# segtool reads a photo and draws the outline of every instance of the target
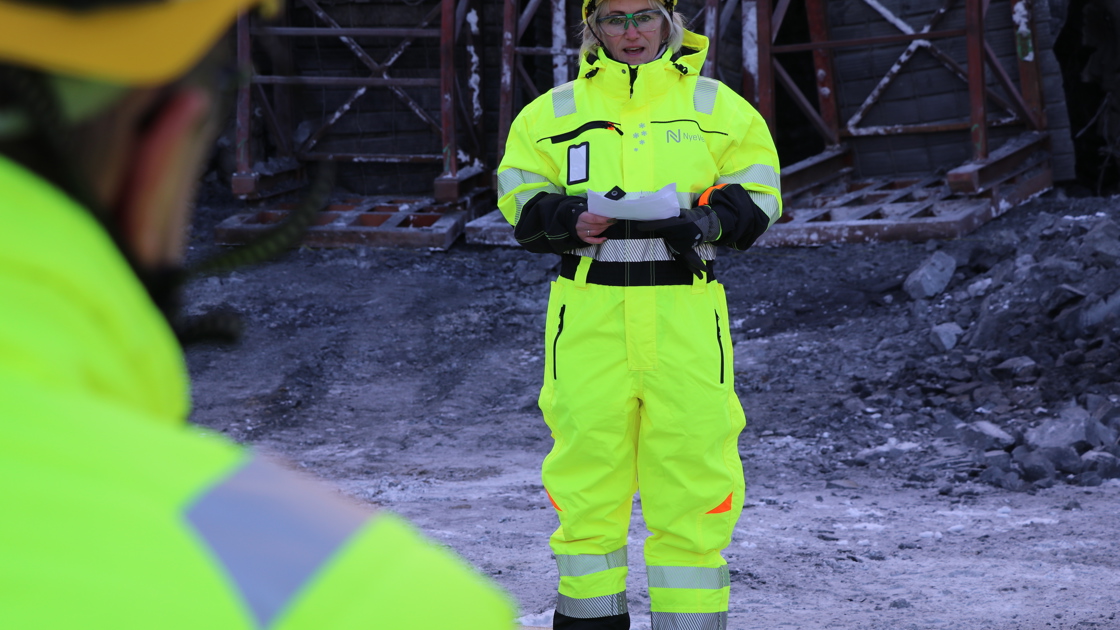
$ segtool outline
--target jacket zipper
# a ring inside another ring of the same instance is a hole
[[[566,305],[562,305],[559,314],[559,322],[557,332],[553,344],[553,377],[555,381],[557,378],[557,344],[560,336],[563,330],[565,309],[566,311]]]
[[[717,345],[719,346],[720,356],[720,365],[719,370],[720,378],[719,380],[720,384],[724,384],[725,380],[724,373],[724,367],[725,357],[722,345],[722,340],[720,328],[720,320],[718,310],[715,314],[716,324],[716,331]]]

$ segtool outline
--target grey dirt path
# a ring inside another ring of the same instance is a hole
[[[975,454],[937,424],[947,411],[965,421],[994,417],[968,396],[998,389],[998,382],[955,390],[930,382],[932,371],[955,372],[1004,357],[938,351],[928,341],[939,303],[913,301],[900,289],[901,278],[936,250],[963,257],[960,249],[1004,241],[1043,215],[1116,213],[1116,200],[1050,197],[1017,209],[959,242],[852,245],[723,253],[719,270],[728,290],[736,357],[736,383],[750,422],[739,443],[748,482],[747,504],[726,554],[732,573],[730,628],[1047,630],[1120,627],[1120,481],[1078,486],[1070,479],[1016,493],[982,481]],[[557,260],[513,250],[457,245],[447,252],[379,250],[298,250],[276,261],[192,282],[186,296],[191,315],[218,308],[240,312],[247,331],[237,346],[202,344],[187,349],[195,396],[192,421],[287,459],[360,501],[403,514],[433,539],[454,549],[507,590],[517,602],[526,626],[544,620],[553,605],[556,572],[546,541],[556,522],[537,473],[551,441],[535,405],[543,354],[542,331],[547,290]],[[1080,393],[1051,383],[1041,394],[1022,382],[1008,383],[1001,411],[1025,427]],[[639,499],[635,504],[630,543],[630,602],[637,630],[648,626]],[[207,230],[230,208],[202,207],[192,251],[194,260],[214,252]],[[1119,393],[1106,378],[1086,379],[1103,399]],[[974,280],[966,271],[946,289],[961,292]]]

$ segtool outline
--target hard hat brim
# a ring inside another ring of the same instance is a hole
[[[0,62],[31,67],[44,71],[90,78],[127,85],[154,85],[167,82],[187,72],[232,24],[240,13],[260,4],[267,11],[275,11],[280,0],[176,0],[79,12],[0,0]]]

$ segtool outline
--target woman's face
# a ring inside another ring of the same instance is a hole
[[[631,65],[639,65],[647,63],[656,58],[669,31],[669,26],[658,10],[655,19],[661,26],[657,29],[647,32],[642,31],[634,20],[625,20],[625,30],[620,34],[613,35],[607,32],[602,22],[596,25],[596,29],[611,58],[617,61]],[[609,0],[603,17],[620,16],[655,10],[650,0]]]

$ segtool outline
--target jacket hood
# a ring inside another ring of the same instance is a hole
[[[641,70],[647,67],[654,68],[658,66],[664,66],[673,70],[681,75],[698,75],[706,59],[709,45],[708,37],[684,29],[684,35],[681,48],[675,53],[667,49],[659,58],[641,66],[633,66]],[[623,69],[627,65],[609,58],[600,48],[594,52],[586,54],[581,61],[579,74],[580,78],[589,78],[588,73],[597,73],[604,70]]]

